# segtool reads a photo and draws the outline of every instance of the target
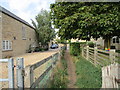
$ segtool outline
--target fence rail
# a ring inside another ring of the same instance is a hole
[[[104,50],[97,49],[97,47],[92,48],[88,46],[87,47],[83,47],[82,50],[82,56],[88,60],[95,65],[105,66],[113,63],[116,62],[120,63],[120,53],[116,53],[115,50],[106,51]]]
[[[30,88],[35,88],[40,82],[48,73],[53,67],[54,63],[58,60],[58,57],[59,53],[55,53],[55,54],[37,63],[31,66],[30,69],[32,71],[29,71],[33,73],[31,74],[30,73],[31,77],[30,75],[31,79],[30,77],[31,80],[30,82],[31,82]],[[50,61],[51,59],[51,65],[49,65],[45,71],[34,81],[34,75],[33,74],[34,74],[34,70],[47,62]],[[55,59],[55,60],[54,61],[54,59]]]
[[[46,88],[47,82],[52,74],[53,67],[54,69],[55,67],[57,62],[60,58],[60,57],[65,49],[66,49],[66,46],[62,46],[59,52],[56,53],[50,56],[45,58],[46,59],[41,60],[38,62],[34,64],[30,65],[24,67],[24,58],[20,57],[16,59],[16,66],[13,61],[15,61],[11,58],[12,59],[0,59],[0,63],[6,63],[4,64],[8,63],[8,78],[2,78],[1,77],[0,82],[8,82],[10,83],[6,84],[7,85],[9,84],[9,88],[18,88],[18,90],[21,89],[19,90],[24,90],[24,88],[34,88],[38,87],[40,88],[44,88],[44,85]],[[3,87],[1,85],[0,89],[4,88],[8,88],[7,86]],[[14,77],[14,73],[15,71],[15,75]]]
[[[52,70],[55,66],[56,63],[59,59],[62,52],[62,50],[66,49],[66,46],[65,46],[61,47],[61,48],[60,52],[53,54],[53,55],[46,58],[32,65],[26,67],[25,70],[24,82],[25,80],[24,84],[25,82],[25,87],[30,88],[37,88],[35,87],[43,88],[44,86],[44,82],[45,80],[43,79],[46,79],[46,75],[48,79],[51,75],[52,71]],[[38,69],[37,74],[39,71],[39,76],[37,77],[35,77],[36,73],[36,69]],[[42,65],[45,65],[42,71],[40,70],[38,70],[44,66]],[[47,83],[46,81],[45,85]]]

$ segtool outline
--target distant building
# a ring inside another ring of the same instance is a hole
[[[115,46],[116,51],[117,50],[120,50],[120,38],[116,36],[112,37],[112,38],[110,42],[112,44],[109,46]],[[90,40],[94,42],[97,44],[95,45],[100,45],[103,50],[104,48],[104,39],[101,37],[97,39],[97,41],[93,39]]]
[[[13,56],[17,56],[23,54],[27,53],[26,52],[26,50],[28,50],[30,45],[32,45],[36,46],[36,40],[35,31],[33,27],[28,23],[22,19],[18,17],[9,11],[2,7],[0,7],[0,29],[1,27],[0,34],[0,58],[4,58]]]
[[[111,46],[115,46],[116,50],[120,50],[120,37],[114,36],[111,41]]]

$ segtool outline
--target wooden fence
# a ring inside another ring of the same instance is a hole
[[[104,50],[97,49],[97,47],[92,48],[88,46],[87,47],[83,47],[82,50],[82,56],[88,60],[89,61],[96,66],[101,66],[102,68],[102,88],[120,88],[120,53],[116,53],[115,50],[106,51]]]
[[[116,88],[120,88],[120,64],[116,63],[103,67],[102,68],[102,88]],[[116,89],[116,90],[117,90],[118,89]]]
[[[57,53],[39,62],[38,62],[32,65],[28,66],[25,68],[25,73],[27,74],[25,75],[24,80],[25,80],[25,87],[36,88],[36,87],[42,87],[43,85],[42,85],[43,83],[46,83],[44,82],[45,80],[42,79],[47,79],[47,78],[44,78],[47,75],[48,77],[48,79],[51,73],[51,71],[54,66],[57,60],[58,60],[59,53]],[[42,84],[39,83],[43,82]],[[40,84],[40,85],[39,85]]]
[[[104,50],[97,49],[97,47],[92,48],[88,46],[87,47],[83,47],[82,50],[82,56],[88,60],[95,65],[105,66],[113,63],[116,62],[120,63],[120,53],[116,53],[115,50],[106,51]]]
[[[55,66],[56,62],[60,59],[60,55],[61,55],[63,49],[64,51],[65,47],[64,45],[63,48],[62,46],[60,52],[56,53],[53,55],[46,58],[47,59],[41,60],[41,61],[36,63],[32,65],[30,65],[26,67],[25,68],[24,84],[24,87],[27,88],[42,88],[46,87],[47,88],[48,81],[52,73],[52,71]]]

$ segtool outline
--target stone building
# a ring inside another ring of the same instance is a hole
[[[23,54],[27,53],[26,52],[26,50],[28,50],[30,45],[32,45],[36,46],[36,40],[35,31],[33,27],[28,23],[22,19],[15,15],[9,11],[2,7],[0,7],[0,58],[4,58],[16,56]]]

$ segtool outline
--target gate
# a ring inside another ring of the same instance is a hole
[[[14,68],[16,67],[16,71],[17,73],[16,74],[17,78],[16,76],[17,81],[17,85],[16,83],[17,88],[25,88],[24,87],[24,65],[23,61],[24,63],[23,58],[17,58],[16,63],[17,61],[17,65],[16,66],[14,65],[14,61],[11,57],[10,59],[0,59],[0,63],[8,63],[8,78],[3,78],[5,79],[1,78],[0,77],[0,82],[8,82],[9,84],[8,85],[9,87],[7,88],[16,88],[15,86],[14,79],[15,78],[14,75]]]
[[[7,63],[8,63],[8,72],[9,70],[8,74],[8,78],[3,79],[2,77],[0,80],[0,82],[8,82],[9,84],[9,88],[14,88],[14,63],[13,59],[0,59],[0,63],[4,63],[2,62]]]
[[[62,51],[65,47],[62,47],[61,50],[61,52],[58,52],[53,55],[50,56],[32,65],[30,65],[29,64],[28,69],[27,71],[25,66],[24,68],[24,59],[19,57],[19,58],[16,59],[16,65],[14,65],[14,60],[12,58],[8,59],[0,59],[0,63],[8,63],[8,78],[3,78],[5,79],[1,78],[0,81],[1,82],[8,82],[9,84],[9,88],[18,88],[18,90],[23,90],[25,89],[23,88],[28,86],[28,88],[36,88],[37,86],[41,86],[41,84],[43,84],[42,80],[48,76],[49,79],[50,74],[49,76],[50,69],[51,71],[53,67],[54,68],[57,61],[59,60],[60,56],[60,55]],[[42,73],[41,72],[41,71],[39,72],[42,74],[38,75],[38,78],[35,79],[34,74],[35,76],[35,69],[39,68],[37,67],[41,68],[42,65],[46,63],[47,62],[46,66],[45,64],[46,68]],[[16,75],[15,75],[14,74],[14,69],[16,69],[15,72],[16,70]],[[15,84],[16,79],[18,81]],[[15,77],[13,76],[16,76],[16,78]],[[27,86],[26,84],[27,82]]]

